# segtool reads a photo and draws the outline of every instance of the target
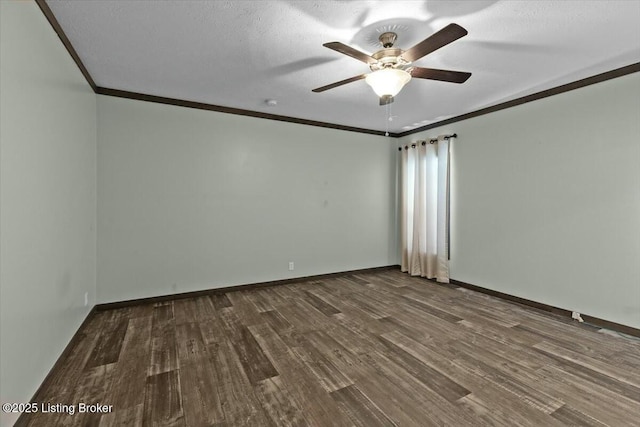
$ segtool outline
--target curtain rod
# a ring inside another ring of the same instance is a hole
[[[457,138],[457,132],[453,134],[444,136],[443,139]],[[433,138],[429,140],[429,144],[433,144],[438,141],[438,138]],[[416,144],[417,143],[412,143],[414,144],[410,144],[412,148],[415,148]],[[421,142],[421,145],[426,145],[426,140]],[[409,148],[409,145],[405,145],[404,148],[407,149]],[[398,150],[401,151],[403,147],[398,147]]]

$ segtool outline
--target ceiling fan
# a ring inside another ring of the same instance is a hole
[[[456,40],[466,35],[467,31],[459,25],[452,23],[406,51],[393,46],[397,38],[397,34],[393,32],[382,33],[378,38],[384,48],[371,55],[362,52],[340,42],[330,42],[322,45],[366,63],[373,72],[356,76],[314,89],[313,92],[321,92],[363,79],[368,83],[380,98],[380,105],[386,105],[394,101],[394,98],[411,78],[428,79],[456,83],[463,83],[470,77],[472,73],[447,70],[417,67],[410,65],[415,61]]]

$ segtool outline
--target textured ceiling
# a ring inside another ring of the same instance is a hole
[[[640,0],[611,1],[325,1],[103,1],[51,0],[47,2],[98,86],[364,128],[402,132],[640,61]],[[369,71],[366,64],[323,47],[322,43],[338,40],[370,54],[378,50],[377,35],[383,29],[393,29],[399,35],[395,46],[406,49],[454,21],[468,30],[469,35],[415,62],[417,66],[473,72],[472,77],[463,85],[415,79],[408,83],[390,107],[391,122],[370,87],[363,80],[321,93],[311,93],[311,89]],[[266,99],[277,99],[277,107],[266,106]]]

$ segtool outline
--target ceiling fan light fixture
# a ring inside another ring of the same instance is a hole
[[[375,93],[380,97],[387,96],[396,96],[404,86],[411,79],[411,75],[404,70],[389,68],[378,70],[367,75],[365,79],[366,83],[370,85]]]

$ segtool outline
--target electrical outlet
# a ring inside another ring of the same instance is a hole
[[[84,297],[84,306],[88,306],[89,302],[89,293],[87,292],[85,292]]]
[[[289,268],[288,266],[289,271],[293,271],[294,269],[294,262],[289,262]]]

